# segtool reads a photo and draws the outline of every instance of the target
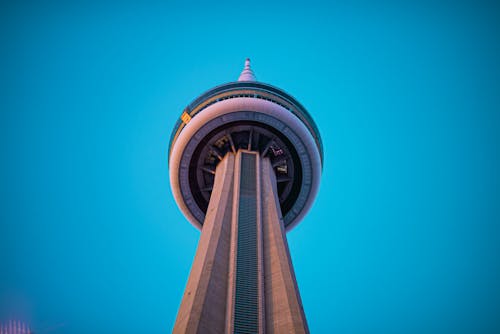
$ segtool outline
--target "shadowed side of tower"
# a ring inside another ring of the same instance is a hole
[[[289,254],[284,227],[276,191],[276,180],[269,158],[261,158],[258,152],[243,150],[239,150],[236,154],[228,153],[217,167],[214,186],[196,255],[174,328],[174,333],[308,333],[307,326]]]
[[[262,215],[264,223],[263,230],[265,277],[264,285],[266,300],[266,333],[304,333],[308,332],[306,320],[292,264],[287,242],[283,220],[277,196],[276,184],[276,178],[269,159],[264,159],[262,165],[262,192],[261,196],[263,202]]]

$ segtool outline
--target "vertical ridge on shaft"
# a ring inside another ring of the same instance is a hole
[[[266,327],[265,332],[269,334],[278,333],[309,333],[307,324],[295,276],[289,250],[281,211],[279,205],[276,188],[276,178],[270,162],[267,158],[261,160],[261,185],[262,189],[261,194],[263,204],[262,217],[264,252],[264,272]]]
[[[228,153],[217,167],[214,188],[194,260],[174,327],[173,333],[184,334],[184,333],[215,334],[223,333],[225,328],[226,300],[228,289],[228,280],[231,224],[232,216],[233,181],[234,167],[234,155]]]
[[[237,238],[236,265],[236,276],[234,316],[234,333],[243,334],[247,334],[258,333],[259,325],[259,290],[257,238],[258,237],[257,216],[257,161],[257,157],[255,153],[247,153],[241,152],[239,162],[238,160],[240,170],[239,183],[238,219]]]

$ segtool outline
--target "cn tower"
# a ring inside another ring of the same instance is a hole
[[[217,86],[198,97],[184,109],[172,132],[169,150],[169,169],[172,192],[179,207],[190,223],[201,230],[200,240],[173,330],[174,333],[309,333],[288,247],[286,233],[302,220],[310,208],[318,191],[323,163],[323,151],[319,131],[306,109],[294,98],[279,88],[257,81],[248,58],[238,81]]]

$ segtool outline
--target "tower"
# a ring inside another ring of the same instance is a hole
[[[183,213],[192,224],[201,230],[201,235],[193,264],[174,327],[174,333],[309,333],[286,239],[286,233],[302,219],[311,206],[319,186],[323,159],[321,139],[316,125],[304,107],[294,98],[280,89],[257,81],[247,59],[238,81],[218,86],[203,94],[186,107],[175,126],[170,140],[169,161],[170,182],[175,200]]]

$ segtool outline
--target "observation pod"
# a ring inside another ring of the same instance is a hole
[[[238,81],[220,85],[206,92],[197,98],[184,109],[172,132],[169,148],[169,168],[171,185],[174,197],[179,207],[188,220],[200,230],[203,224],[214,185],[216,167],[223,159],[227,153],[235,153],[241,149],[258,152],[262,158],[269,158],[276,177],[278,198],[285,228],[287,232],[301,221],[311,206],[318,191],[323,163],[323,152],[321,138],[316,125],[306,109],[294,98],[279,88],[256,81],[248,58]]]

